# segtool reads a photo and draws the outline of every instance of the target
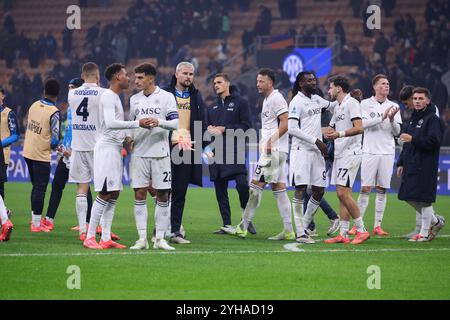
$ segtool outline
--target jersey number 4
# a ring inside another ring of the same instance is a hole
[[[80,104],[76,110],[76,114],[77,116],[81,116],[83,121],[87,121],[88,115],[89,117],[88,106],[88,99],[89,98],[85,97]]]

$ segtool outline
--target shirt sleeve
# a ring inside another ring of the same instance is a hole
[[[139,120],[132,121],[128,121],[118,120],[115,118],[115,104],[117,103],[118,97],[117,98],[107,94],[103,94],[101,98],[101,109],[103,110],[103,114],[106,128],[114,130],[123,130],[137,128],[139,127]]]
[[[50,118],[51,130],[51,147],[54,148],[58,146],[60,137],[60,111],[56,111]]]
[[[10,136],[6,138],[1,141],[2,147],[6,147],[19,140],[19,131],[17,118],[14,112],[10,111],[8,115],[8,127],[10,132]]]
[[[290,102],[289,107],[289,114],[288,119],[294,119],[299,120],[300,118],[300,107],[298,104],[298,100],[299,99],[295,98]]]
[[[279,94],[275,96],[274,99],[272,106],[273,106],[273,110],[277,117],[281,116],[280,115],[288,112],[288,107],[287,103],[281,94]]]
[[[169,94],[171,96],[167,95],[166,110],[166,115],[165,120],[160,120],[159,123],[159,127],[160,127],[167,130],[178,130],[179,118],[176,101],[173,95]]]
[[[63,145],[67,148],[71,148],[72,136],[72,114],[70,109],[68,109],[67,114],[67,125],[66,130],[64,136]]]
[[[348,105],[349,109],[350,119],[352,121],[356,119],[362,119],[362,113],[360,104],[354,99],[352,99],[350,103]]]

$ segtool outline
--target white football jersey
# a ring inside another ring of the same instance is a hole
[[[71,149],[79,151],[93,151],[96,142],[99,126],[99,108],[101,95],[105,92],[106,89],[100,87],[93,83],[85,83],[78,88],[69,91],[68,96],[68,102],[72,115],[72,140]]]
[[[296,147],[300,150],[304,150],[319,151],[314,143],[318,139],[322,141],[321,121],[322,109],[327,108],[332,104],[330,102],[317,95],[312,95],[310,99],[301,92],[298,92],[296,96],[292,100],[289,105],[289,119],[294,119],[298,120],[300,130],[311,138],[311,141],[306,141],[294,136],[292,138],[292,147]]]
[[[262,130],[261,131],[263,141],[267,141],[279,128],[279,122],[278,117],[283,114],[288,112],[288,106],[286,101],[278,90],[274,90],[268,97],[264,99],[261,115]],[[287,132],[279,138],[272,146],[272,150],[275,151],[285,152],[288,153],[288,134]]]
[[[353,128],[352,120],[357,119],[362,119],[360,103],[349,95],[348,93],[343,100],[342,103],[336,106],[332,118],[330,122],[330,126],[334,126],[336,131],[341,132]],[[362,134],[349,137],[343,137],[335,140],[335,145],[334,158],[342,158],[347,156],[361,154],[362,152],[361,144],[362,140]]]
[[[172,120],[178,118],[177,104],[174,95],[156,86],[155,92],[146,97],[142,91],[134,95],[130,99],[130,112],[129,114],[130,120],[137,120],[150,117],[156,118],[161,121]],[[133,130],[132,135],[134,143],[133,155],[141,157],[164,157],[170,155],[169,138],[169,130],[159,127],[155,127],[151,129],[138,128]]]
[[[119,95],[108,88],[101,96],[99,117],[100,127],[99,137],[96,144],[100,145],[121,146],[126,136],[130,132],[125,129],[133,129],[139,127],[139,121],[124,121],[124,116],[123,107]]]
[[[392,132],[392,126],[390,121],[388,118],[379,124],[371,127],[364,130],[363,151],[365,153],[382,155],[383,154],[395,154],[395,145],[394,136]],[[379,103],[373,95],[371,98],[366,99],[361,102],[361,111],[363,120],[370,120],[381,119],[386,109],[390,108],[391,106],[398,107],[398,104],[387,99],[383,103]],[[402,122],[400,112],[397,112],[394,118],[394,122],[401,124]]]

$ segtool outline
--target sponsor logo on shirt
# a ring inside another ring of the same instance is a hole
[[[161,113],[161,109],[158,107],[154,108],[152,107],[148,107],[150,108],[145,108],[137,109],[135,110],[135,114],[136,116],[140,114],[143,115],[148,115],[159,114]]]
[[[318,108],[314,109],[307,110],[309,111],[307,112],[309,116],[318,115],[316,114],[321,114],[321,108]]]

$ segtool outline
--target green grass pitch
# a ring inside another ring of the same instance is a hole
[[[92,251],[83,248],[75,233],[69,229],[76,224],[74,185],[67,185],[57,217],[54,232],[34,234],[29,233],[30,209],[30,184],[8,183],[6,187],[6,204],[13,212],[12,220],[15,226],[11,241],[0,243],[1,299],[237,299],[450,299],[450,225],[445,227],[438,238],[428,243],[410,243],[399,237],[413,230],[415,214],[408,205],[397,200],[395,195],[389,195],[383,227],[392,235],[387,238],[372,238],[364,245],[327,245],[322,242],[312,245],[301,246],[305,251],[293,252],[282,247],[288,243],[265,240],[282,230],[282,225],[274,198],[270,192],[266,191],[254,221],[259,233],[246,239],[212,234],[222,224],[213,189],[192,189],[188,191],[184,216],[184,225],[192,245],[176,245],[176,252],[118,250]],[[137,238],[133,213],[133,195],[130,188],[126,187],[119,199],[112,230],[122,237],[121,243],[131,246]],[[81,288],[72,290],[67,288],[67,267],[77,265],[81,272]],[[379,266],[381,289],[367,289],[372,273],[368,273],[368,266]],[[440,196],[434,208],[449,221],[450,197]],[[320,210],[315,214],[320,239],[324,239],[329,222]],[[230,189],[233,224],[238,222],[240,215],[236,191]],[[374,197],[373,193],[365,220],[370,232],[373,225]],[[153,204],[148,201],[150,232],[153,225]],[[337,208],[336,193],[326,193],[326,198]],[[46,202],[51,189],[49,185]]]

